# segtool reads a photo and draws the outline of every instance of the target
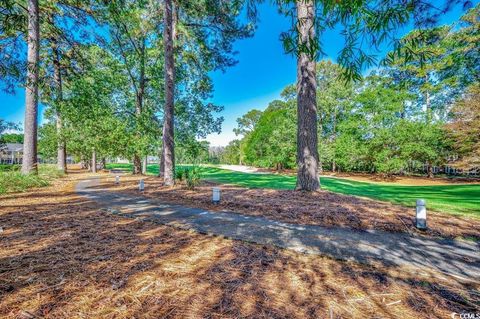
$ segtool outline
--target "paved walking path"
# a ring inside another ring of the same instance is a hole
[[[269,244],[301,252],[324,255],[343,260],[351,260],[367,264],[373,261],[379,261],[387,265],[409,266],[438,271],[470,280],[480,281],[480,243],[449,240],[436,240],[400,233],[391,233],[376,231],[358,231],[342,228],[328,228],[320,226],[290,224],[259,217],[248,216],[229,212],[210,212],[206,210],[156,202],[140,195],[136,196],[121,194],[99,187],[99,178],[79,182],[75,188],[78,193],[98,202],[116,213],[130,217],[140,218],[177,227],[192,229],[202,233],[221,235],[231,238],[261,244]]]

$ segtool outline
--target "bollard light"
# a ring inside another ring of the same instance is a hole
[[[217,204],[218,203],[220,202],[220,188],[214,187],[212,190],[212,199],[213,203]]]
[[[115,184],[117,184],[117,186],[120,182],[120,177],[119,176],[115,176]]]
[[[144,181],[145,180],[141,179],[139,185],[139,189],[140,191],[144,191],[144,190],[145,184],[144,186]]]
[[[421,199],[417,199],[416,204],[416,227],[419,229],[426,229],[427,227],[427,223],[426,219],[427,217],[426,208],[426,204],[425,200]]]

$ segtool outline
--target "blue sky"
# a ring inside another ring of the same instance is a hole
[[[267,2],[260,5],[259,10],[260,21],[254,37],[237,41],[234,46],[237,52],[236,58],[239,62],[233,67],[227,69],[225,73],[219,72],[212,73],[215,90],[212,101],[216,104],[223,105],[225,109],[220,115],[225,118],[221,135],[215,134],[210,135],[206,138],[213,145],[225,145],[236,137],[232,131],[236,124],[236,119],[251,109],[255,108],[262,110],[266,108],[269,102],[277,98],[284,87],[295,82],[296,74],[296,62],[294,57],[285,54],[279,38],[281,33],[288,30],[291,22],[289,18],[280,15],[275,7]],[[24,109],[24,92],[20,88],[14,96],[0,92],[0,118],[19,123],[23,123]],[[343,41],[337,29],[325,33],[322,37],[323,48],[327,55],[325,58],[334,60],[343,45]],[[457,7],[442,18],[441,24],[450,23],[458,19],[463,13],[461,8]],[[382,47],[378,57],[381,58],[389,49],[388,43]],[[409,31],[405,29],[399,31],[399,36]],[[40,124],[44,118],[40,115]]]

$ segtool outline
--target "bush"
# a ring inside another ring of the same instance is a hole
[[[182,181],[184,177],[184,175],[185,173],[183,169],[176,169],[175,172],[175,180]]]
[[[201,178],[200,169],[197,167],[186,167],[182,169],[177,169],[175,172],[175,179],[181,182],[185,181],[187,188],[192,189],[199,185]]]
[[[199,185],[201,177],[200,171],[198,168],[194,167],[193,168],[185,170],[185,176],[186,184],[189,189],[193,189],[197,186]]]
[[[37,175],[32,174],[24,175],[18,171],[0,171],[0,194],[10,193],[17,192],[22,192],[30,188],[48,186],[53,179],[63,176],[63,172],[59,171],[54,165],[39,165],[39,174]]]

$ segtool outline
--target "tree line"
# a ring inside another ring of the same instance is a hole
[[[320,170],[374,172],[388,175],[425,170],[429,176],[433,176],[433,167],[447,164],[466,170],[480,166],[478,145],[479,139],[478,128],[480,124],[478,109],[479,71],[480,53],[478,49],[479,9],[478,4],[452,25],[422,30],[422,39],[416,45],[416,50],[429,53],[425,58],[400,59],[410,49],[407,43],[421,31],[413,30],[401,40],[400,52],[390,52],[382,66],[356,82],[347,82],[343,79],[341,66],[328,60],[323,60],[316,65],[316,89],[318,142]],[[232,164],[244,164],[279,169],[296,169],[296,123],[293,119],[297,118],[297,92],[293,84],[283,90],[280,100],[272,101],[264,111],[252,110],[237,120],[238,125],[234,132],[242,138],[232,141],[221,154],[221,161]]]
[[[28,174],[37,172],[37,143],[40,135],[44,149],[55,148],[59,169],[65,170],[66,153],[75,154],[95,170],[97,158],[121,156],[131,158],[134,164],[134,173],[141,173],[141,160],[146,154],[159,153],[160,171],[166,185],[174,184],[175,145],[188,144],[213,132],[220,132],[222,118],[215,115],[222,107],[208,102],[214,89],[208,72],[225,69],[235,64],[232,42],[253,35],[256,18],[256,4],[262,1],[177,0],[151,1],[118,0],[114,1],[96,0],[83,1],[71,0],[0,0],[0,73],[6,90],[14,93],[17,83],[25,83],[26,108],[24,126],[24,153],[22,172]],[[286,51],[297,57],[297,83],[293,95],[281,103],[296,103],[296,110],[282,110],[298,119],[285,124],[296,126],[295,142],[288,144],[296,147],[297,189],[311,191],[319,187],[318,171],[321,167],[318,152],[318,130],[328,126],[319,124],[328,115],[319,112],[317,90],[319,86],[316,62],[323,54],[321,36],[325,30],[341,27],[345,43],[337,58],[341,68],[341,77],[345,80],[360,80],[362,70],[378,62],[370,50],[389,40],[394,42],[395,49],[389,59],[393,61],[420,61],[421,66],[431,54],[420,46],[426,34],[423,30],[402,41],[396,41],[395,31],[412,22],[417,27],[431,26],[455,4],[471,7],[471,1],[446,1],[440,6],[437,1],[400,0],[383,1],[273,0],[281,13],[292,17],[291,29],[280,35]],[[38,102],[48,107],[45,115],[51,120],[38,130]],[[427,77],[418,83],[420,88],[434,94]]]

